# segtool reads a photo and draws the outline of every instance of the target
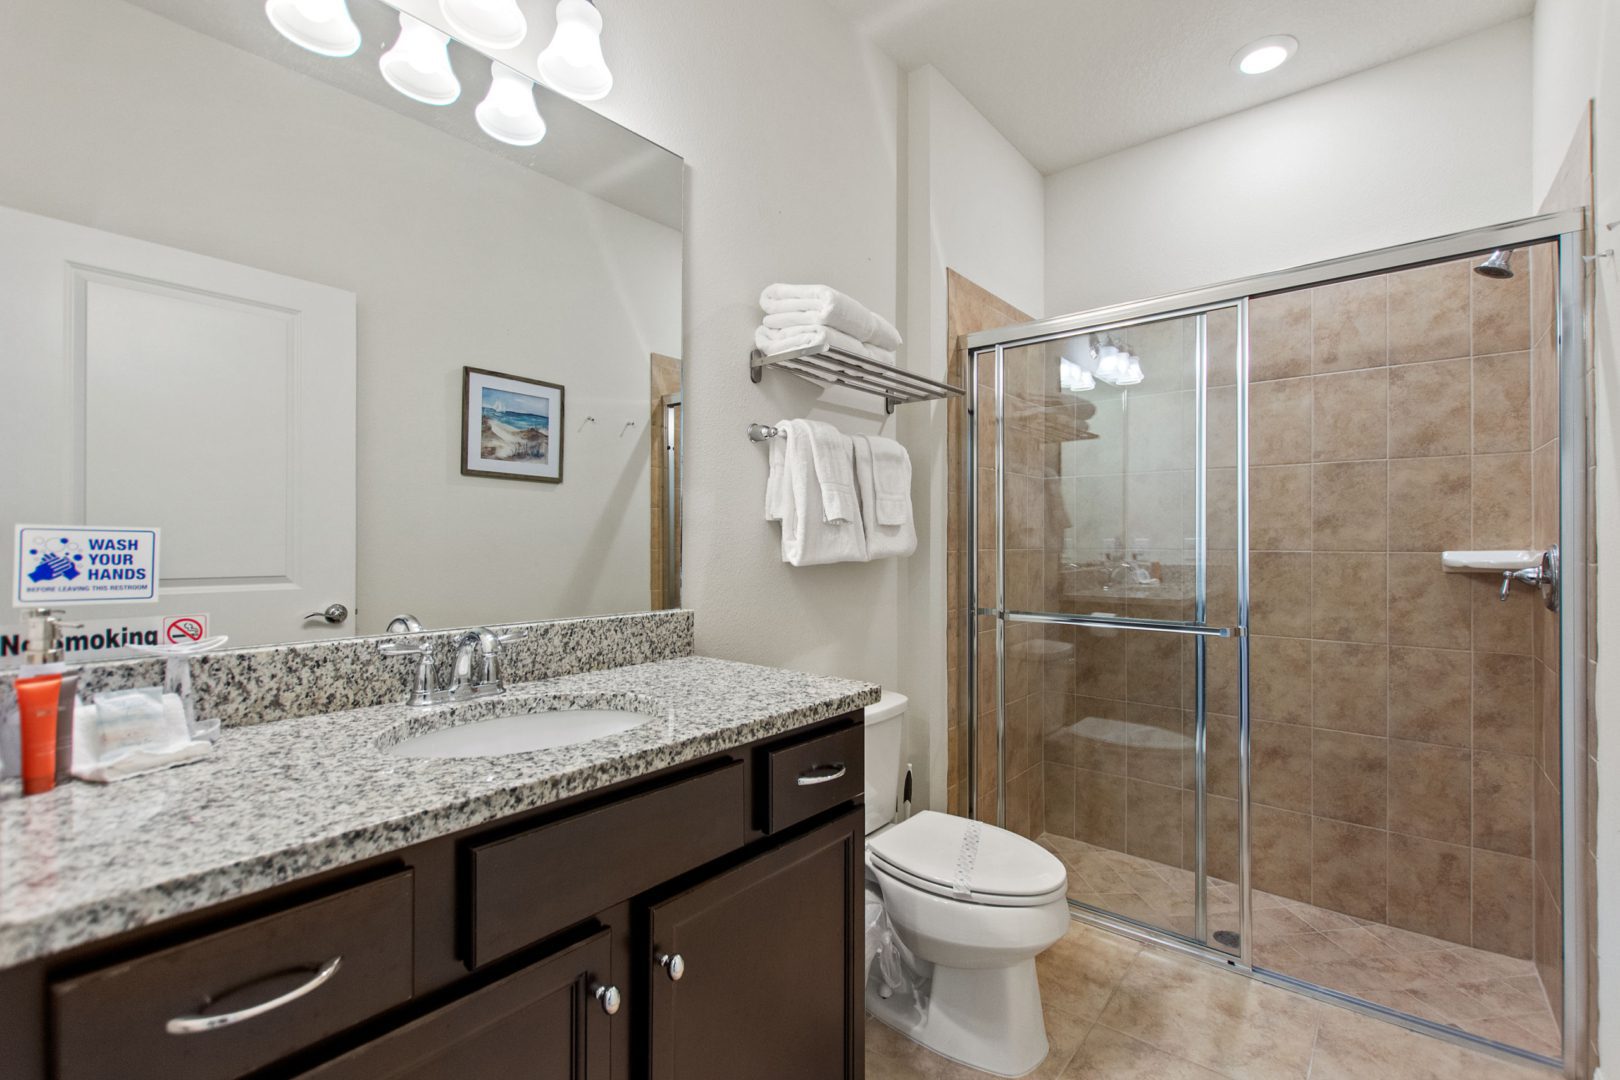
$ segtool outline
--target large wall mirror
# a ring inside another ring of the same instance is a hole
[[[363,43],[345,59],[314,55],[280,36],[257,0],[56,0],[0,10],[0,347],[0,532],[10,544],[16,524],[159,525],[163,537],[158,603],[77,609],[93,628],[147,632],[159,616],[199,612],[237,645],[374,633],[407,612],[429,628],[664,608],[679,603],[682,206],[683,163],[677,156],[541,85],[533,90],[546,134],[524,147],[490,138],[476,113],[495,81],[525,93],[551,26],[550,5],[529,4],[531,37],[496,63],[455,39],[447,44],[458,100],[436,107],[405,97],[384,79],[378,61],[402,36],[402,12],[439,27],[437,2],[348,0]]]

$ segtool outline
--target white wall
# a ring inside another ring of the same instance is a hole
[[[1598,752],[1597,895],[1599,1053],[1611,1077],[1620,1072],[1620,646],[1620,594],[1613,585],[1620,563],[1620,439],[1615,420],[1620,414],[1620,255],[1599,259],[1593,272],[1595,389],[1594,459],[1596,464],[1596,531],[1598,551],[1597,628],[1598,646],[1594,693]],[[1620,221],[1620,10],[1599,0],[1539,0],[1534,20],[1533,133],[1533,200],[1539,205],[1564,159],[1583,110],[1593,101],[1596,248],[1599,252],[1620,250],[1620,227],[1609,231],[1605,224]]]
[[[908,75],[905,141],[906,234],[904,243],[910,367],[937,378],[945,377],[948,348],[945,270],[953,269],[1038,318],[1043,304],[1044,182],[1037,170],[935,69],[927,65]],[[949,472],[946,406],[907,406],[899,429],[913,459],[916,508],[920,519],[931,522],[905,569],[905,596],[900,616],[904,633],[902,689],[912,698],[907,730],[907,756],[917,770],[916,806],[944,808],[948,775],[947,707],[947,488]]]
[[[1529,20],[1520,20],[1055,174],[1047,181],[1046,308],[1052,314],[1149,297],[1525,216],[1529,211]]]
[[[353,291],[358,295],[358,593],[353,630],[379,632],[389,616],[408,609],[433,626],[646,608],[649,597],[648,397],[650,353],[679,351],[680,236],[425,125],[116,0],[62,0],[48,5],[6,5],[0,23],[0,143],[0,203]],[[564,483],[556,486],[459,476],[462,364],[526,375],[566,385]],[[253,638],[240,627],[221,627],[242,642]],[[599,423],[577,431],[587,413]],[[639,425],[621,439],[627,418]]]
[[[617,82],[600,111],[683,155],[689,164],[685,265],[686,412],[684,602],[697,610],[698,649],[707,654],[896,683],[900,568],[895,562],[794,569],[781,564],[777,528],[762,521],[766,452],[744,437],[748,422],[807,416],[833,420],[848,432],[874,432],[885,426],[881,404],[870,398],[826,394],[791,376],[769,373],[757,387],[745,374],[760,289],[773,281],[826,281],[887,315],[895,314],[897,293],[899,72],[894,63],[860,38],[850,23],[819,0],[737,3],[731,0],[608,5],[604,45]]]

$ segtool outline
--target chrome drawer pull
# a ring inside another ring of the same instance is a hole
[[[837,780],[845,776],[847,772],[846,766],[842,762],[832,765],[819,765],[799,775],[796,781],[798,786],[811,786],[823,784]]]
[[[673,982],[678,982],[683,978],[686,968],[684,959],[679,953],[671,955],[667,954],[660,955],[657,962],[665,971],[669,979]]]
[[[597,985],[594,991],[594,996],[605,1014],[609,1016],[615,1016],[620,1010],[623,996],[617,987]]]
[[[313,992],[331,979],[341,968],[341,955],[324,963],[308,981],[278,997],[247,1008],[215,1016],[188,1016],[171,1019],[166,1023],[166,1032],[175,1035],[185,1035],[209,1031],[233,1025],[273,1011]]]

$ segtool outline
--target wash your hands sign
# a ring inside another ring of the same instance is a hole
[[[158,598],[159,532],[158,528],[18,525],[16,532],[12,597],[12,606],[27,608],[154,601]]]

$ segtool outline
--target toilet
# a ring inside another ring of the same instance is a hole
[[[869,892],[875,887],[896,936],[911,954],[912,977],[897,991],[869,976],[865,1004],[875,1018],[943,1056],[993,1075],[1019,1077],[1038,1067],[1048,1052],[1034,957],[1062,938],[1070,924],[1066,866],[1050,852],[1030,840],[1000,828],[933,811],[923,811],[903,821],[893,822],[901,773],[901,729],[907,698],[887,691],[866,713],[866,861]]]

